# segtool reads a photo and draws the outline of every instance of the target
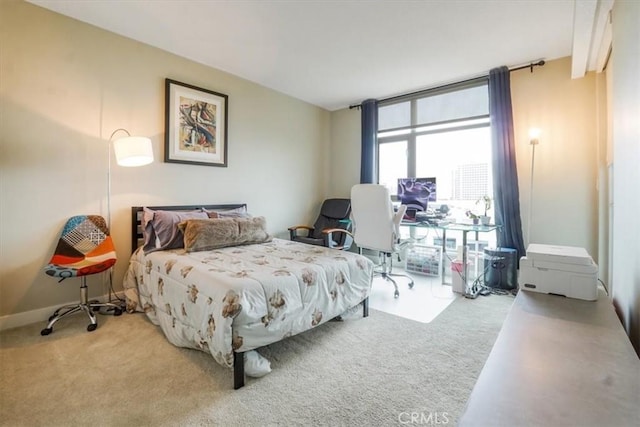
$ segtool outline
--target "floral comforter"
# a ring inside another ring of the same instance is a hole
[[[342,313],[358,304],[370,294],[374,263],[365,257],[352,253],[278,239],[268,243],[232,247],[208,251],[187,253],[183,250],[158,251],[145,255],[140,248],[132,255],[124,283],[128,311],[144,311],[152,322],[160,326],[169,341],[176,346],[194,348],[209,352],[219,364],[231,367],[233,363],[233,351],[248,351],[280,340],[312,328]]]

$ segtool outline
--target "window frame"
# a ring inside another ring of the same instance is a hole
[[[459,83],[387,99],[378,103],[378,108],[410,101],[411,125],[381,130],[377,128],[376,159],[376,178],[378,183],[380,178],[380,144],[407,141],[407,177],[416,177],[417,160],[417,140],[420,136],[479,128],[490,127],[490,113],[480,115],[422,124],[417,124],[417,101],[429,97],[482,86],[486,86],[488,92],[488,78],[478,78]],[[397,201],[397,195],[392,195],[393,199]],[[398,132],[402,133],[391,135],[384,135]]]

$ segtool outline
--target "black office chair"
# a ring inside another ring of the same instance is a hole
[[[348,250],[351,246],[353,242],[353,237],[351,233],[352,227],[350,219],[351,209],[351,204],[349,199],[334,198],[325,200],[322,205],[320,213],[315,222],[313,227],[302,225],[293,226],[288,228],[290,235],[290,239],[294,241],[337,249]]]

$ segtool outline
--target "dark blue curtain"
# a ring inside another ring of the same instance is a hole
[[[507,67],[500,67],[491,70],[489,76],[489,96],[492,144],[494,187],[494,204],[496,223],[501,226],[497,240],[498,246],[516,249],[518,254],[518,259],[526,254],[523,241],[519,199],[519,194],[513,126],[513,120],[510,87],[510,74]]]
[[[376,172],[376,165],[378,116],[378,105],[377,100],[369,99],[361,103],[361,168],[360,183],[377,183]]]

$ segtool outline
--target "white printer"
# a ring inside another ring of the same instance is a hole
[[[518,281],[520,290],[560,295],[568,297],[592,301],[596,300],[598,296],[597,285],[597,280],[598,267],[585,249],[578,247],[537,244],[530,244],[527,249],[527,255],[520,260],[520,272]]]

